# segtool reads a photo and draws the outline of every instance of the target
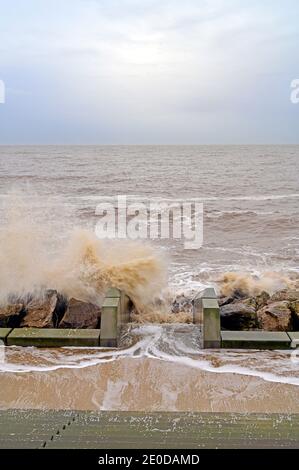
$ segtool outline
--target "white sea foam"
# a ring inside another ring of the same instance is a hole
[[[171,364],[218,374],[235,374],[259,378],[265,381],[299,386],[299,369],[292,363],[289,351],[251,351],[242,350],[238,351],[220,350],[209,351],[200,349],[200,331],[199,326],[178,324],[171,325],[146,325],[136,326],[129,332],[134,341],[131,346],[118,350],[104,351],[99,348],[86,349],[82,348],[62,348],[58,350],[47,349],[28,348],[24,351],[17,347],[11,347],[7,353],[5,362],[0,365],[0,373],[36,373],[53,371],[61,369],[81,369],[117,361],[147,358],[156,361],[161,361]]]
[[[202,202],[209,201],[262,201],[299,198],[299,193],[286,193],[284,194],[271,194],[259,195],[237,196],[217,196],[189,197],[185,197],[186,200]],[[170,203],[174,201],[174,198],[159,197],[154,196],[149,198],[143,195],[134,195],[128,194],[126,197],[128,201],[160,201],[162,200]],[[78,196],[80,195],[74,197],[86,201],[106,201],[117,202],[117,196],[87,195]]]

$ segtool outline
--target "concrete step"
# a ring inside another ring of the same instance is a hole
[[[288,332],[288,334],[291,340],[291,347],[294,348],[299,348],[299,332]]]
[[[12,330],[12,328],[0,328],[0,344],[6,344],[6,340],[8,335]]]
[[[290,349],[291,345],[291,340],[286,332],[253,331],[226,331],[222,330],[221,333],[221,347],[224,348],[247,349]]]
[[[100,329],[55,329],[23,328],[14,328],[8,335],[6,339],[7,345],[24,346],[51,347],[75,346],[80,347],[95,347],[99,346],[100,336]]]

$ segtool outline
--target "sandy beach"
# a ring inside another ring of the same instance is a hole
[[[202,371],[153,359],[135,359],[129,358],[109,363],[77,369],[61,369],[49,372],[1,373],[0,377],[1,383],[0,408],[98,410],[149,411],[190,411],[213,412],[244,412],[299,413],[299,387],[282,383],[269,382],[259,378],[246,375]]]

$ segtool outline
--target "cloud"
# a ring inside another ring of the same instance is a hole
[[[53,0],[49,2],[13,0],[9,3],[0,0],[1,11],[0,26],[1,76],[10,90],[22,90],[22,94],[13,92],[1,110],[0,119],[7,121],[0,128],[0,142],[22,141],[96,143],[142,142],[188,143],[241,141],[250,125],[250,140],[285,139],[285,133],[276,133],[280,122],[289,122],[291,131],[287,139],[296,140],[298,134],[294,121],[294,110],[284,105],[286,83],[297,75],[296,60],[298,37],[296,19],[299,9],[295,1],[288,0],[282,4],[276,0],[260,2],[254,0],[246,5],[242,0],[177,1],[129,0]],[[275,125],[275,132],[271,135],[271,124]]]

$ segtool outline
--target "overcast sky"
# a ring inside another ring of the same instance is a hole
[[[0,0],[0,77],[6,85],[6,104],[0,104],[0,143],[108,143],[299,143],[299,104],[295,105],[290,102],[290,82],[299,76],[299,1],[293,0],[144,0]]]

